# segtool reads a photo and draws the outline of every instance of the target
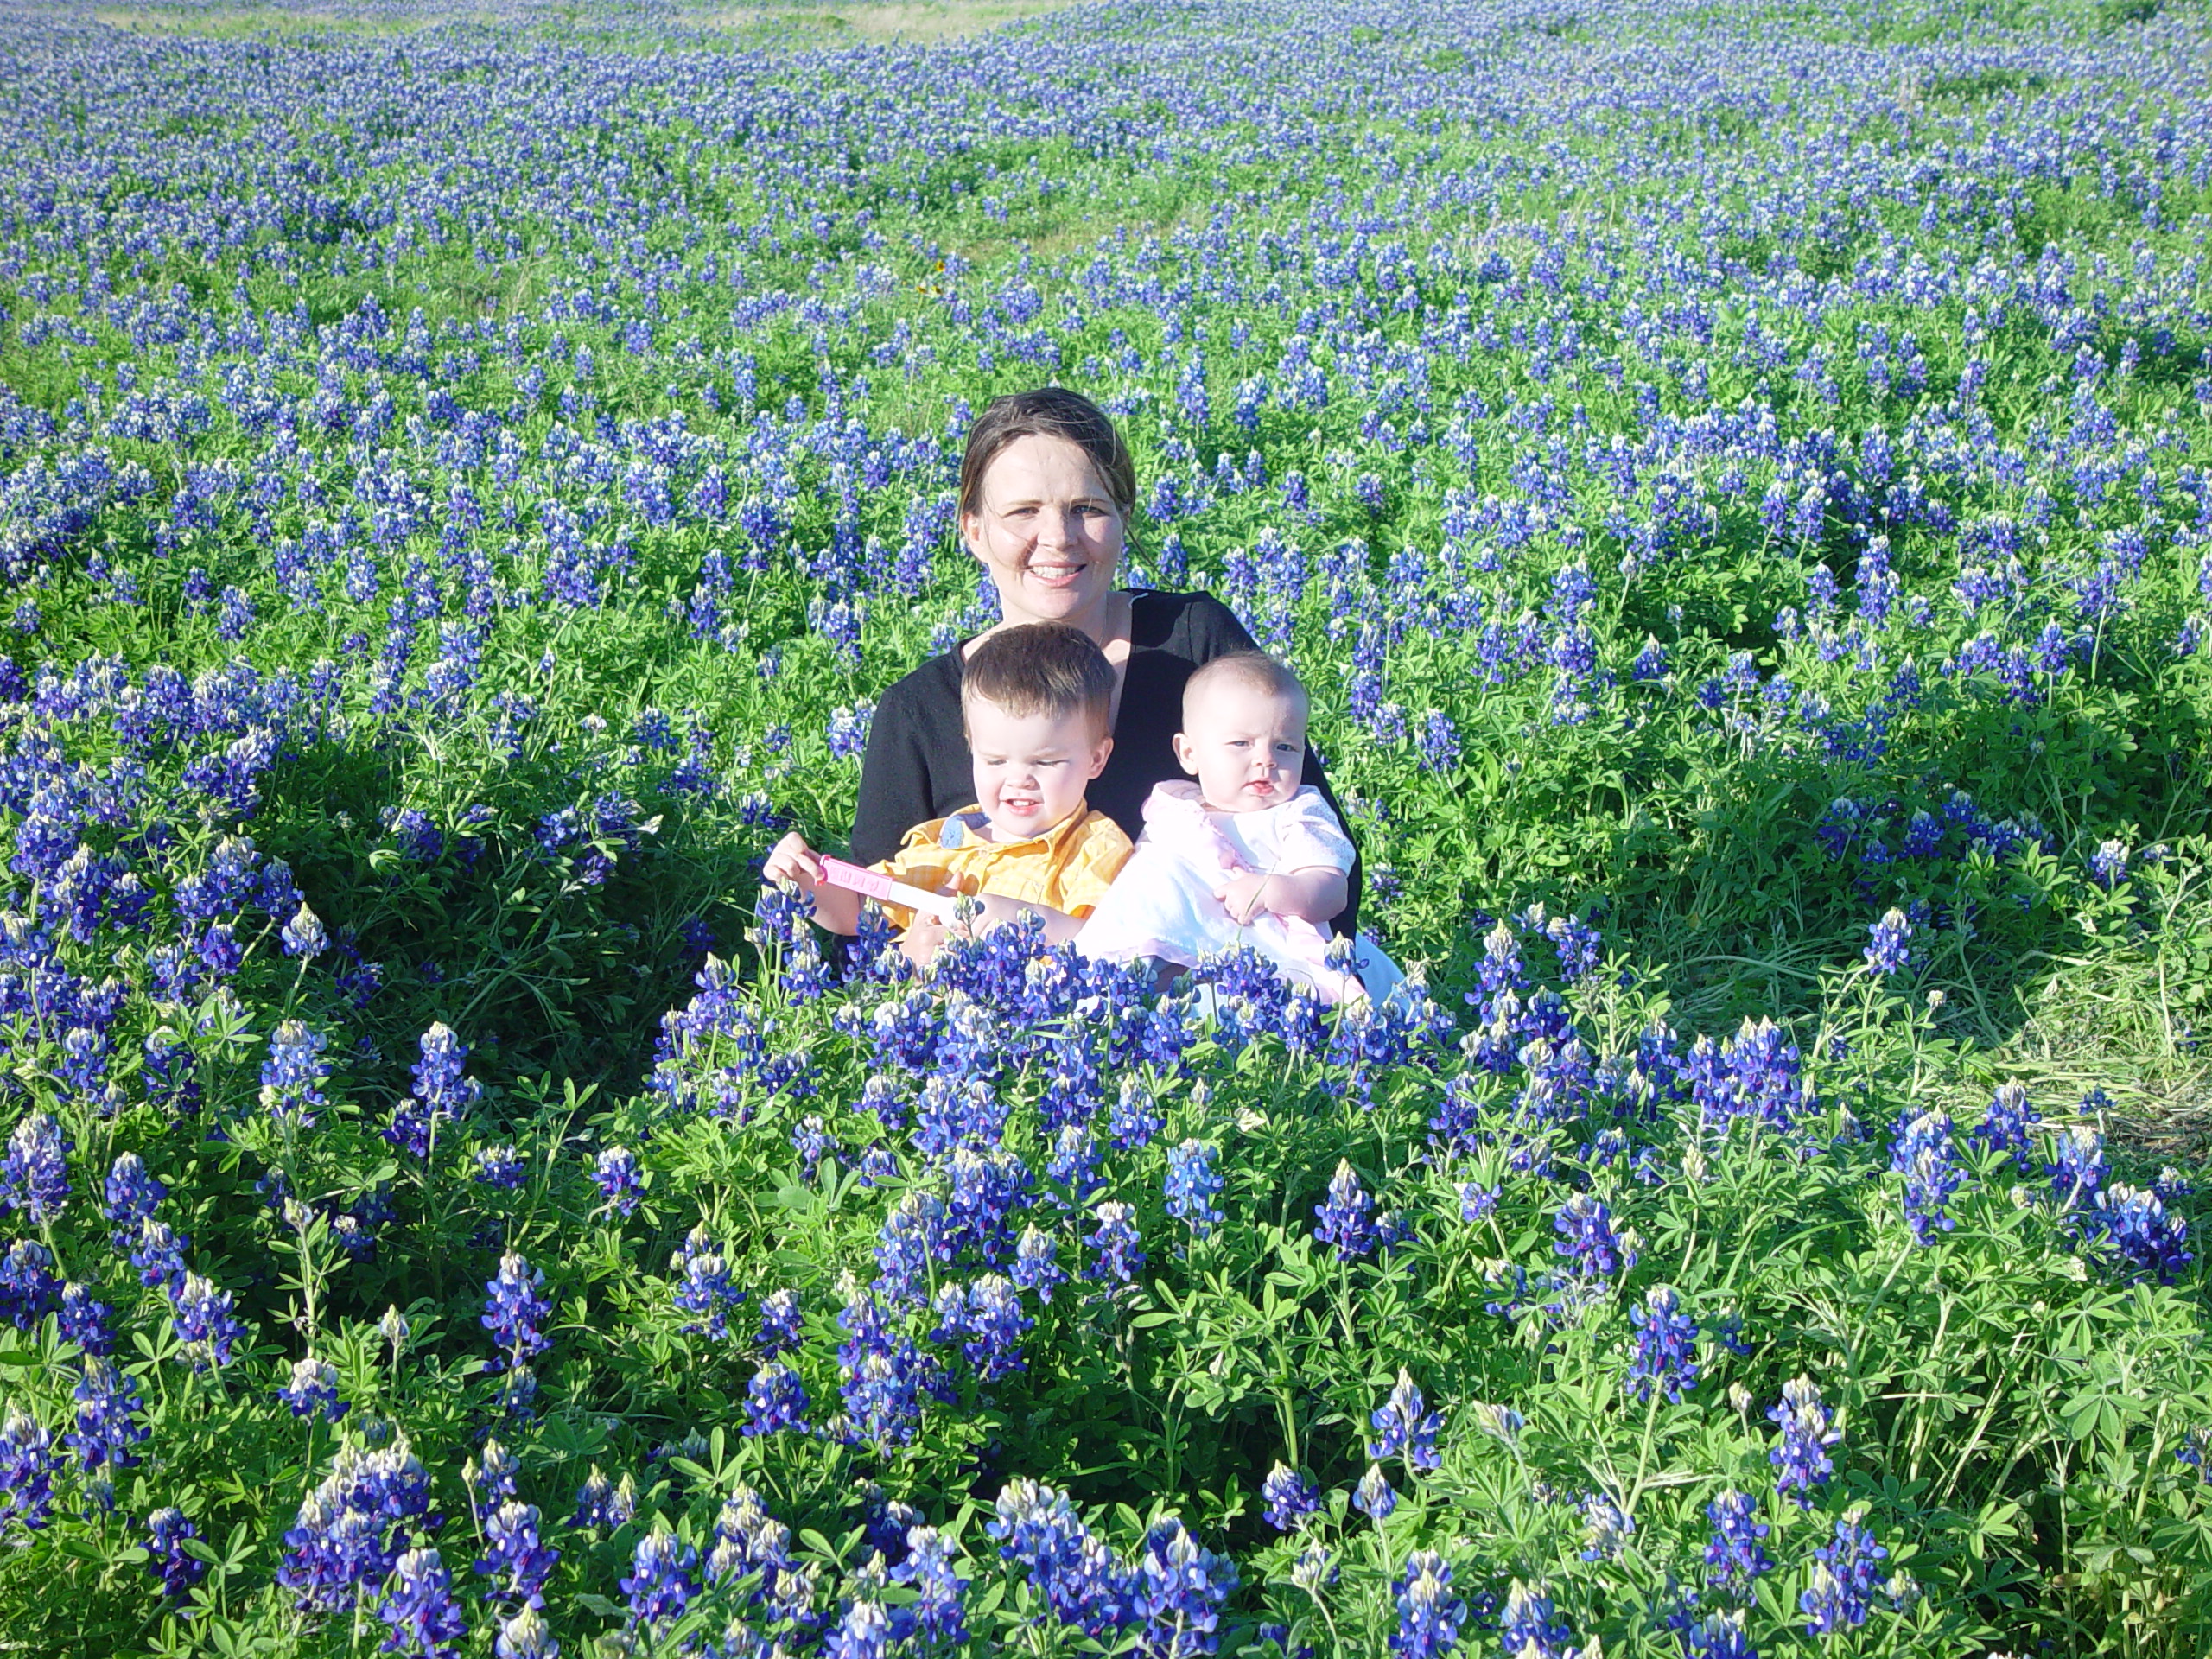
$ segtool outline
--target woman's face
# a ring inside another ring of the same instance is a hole
[[[1124,519],[1093,462],[1081,448],[1066,439],[1033,434],[1011,442],[990,461],[981,483],[979,510],[962,515],[963,537],[992,576],[1009,623],[1064,622],[1096,634],[1102,624],[1122,547]]]

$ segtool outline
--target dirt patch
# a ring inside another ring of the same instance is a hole
[[[850,3],[816,7],[767,6],[737,8],[695,15],[686,20],[694,27],[770,35],[788,28],[797,43],[817,43],[823,35],[844,35],[874,43],[906,42],[925,44],[970,37],[1064,8],[1073,0],[884,0],[884,3]]]

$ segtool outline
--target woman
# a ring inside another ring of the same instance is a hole
[[[1046,388],[995,398],[972,425],[963,460],[958,502],[963,539],[997,588],[1004,626],[1051,621],[1079,628],[1099,644],[1116,673],[1111,758],[1088,791],[1089,805],[1112,817],[1134,840],[1142,830],[1142,804],[1155,784],[1184,776],[1173,748],[1185,683],[1199,664],[1254,643],[1232,613],[1209,594],[1124,591],[1115,583],[1137,488],[1133,459],[1114,423],[1085,397],[1061,388]],[[870,730],[850,842],[851,857],[866,864],[890,857],[912,825],[957,812],[972,800],[971,767],[960,711],[963,663],[984,635],[974,636],[912,671],[881,695]],[[790,880],[806,849],[796,832],[778,843],[764,866],[769,880]],[[1362,872],[1354,865],[1350,903],[1334,926],[1348,937],[1356,931]],[[1302,776],[1337,806],[1319,761],[1309,747]]]

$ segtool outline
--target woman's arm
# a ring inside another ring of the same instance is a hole
[[[894,856],[907,830],[942,814],[936,807],[931,760],[931,715],[945,712],[932,706],[937,700],[916,696],[912,675],[890,687],[880,699],[862,758],[861,774],[849,845],[853,861],[867,866]],[[957,694],[950,712],[955,734],[959,733]]]

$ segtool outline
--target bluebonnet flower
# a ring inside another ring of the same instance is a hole
[[[2099,886],[2109,890],[2126,879],[2130,860],[2130,849],[2125,842],[2115,839],[2108,839],[2101,843],[2088,860],[2090,876]]]
[[[519,1188],[527,1178],[528,1166],[522,1154],[512,1146],[490,1146],[477,1147],[472,1156],[472,1179],[480,1185],[499,1191],[512,1191]]]
[[[276,1120],[307,1128],[316,1122],[313,1108],[325,1103],[321,1084],[329,1075],[329,1065],[321,1058],[328,1039],[296,1019],[283,1021],[271,1034],[268,1058],[261,1066],[261,1104]]]
[[[0,1539],[18,1524],[30,1531],[44,1528],[52,1517],[52,1480],[57,1460],[52,1452],[52,1434],[17,1404],[10,1401],[0,1422]]]
[[[1586,922],[1564,915],[1551,918],[1544,925],[1544,931],[1557,950],[1562,978],[1571,982],[1594,970],[1602,960],[1603,938],[1599,930]]]
[[[451,1592],[449,1575],[435,1548],[410,1550],[400,1557],[378,1604],[378,1615],[392,1629],[379,1650],[401,1655],[419,1655],[423,1659],[453,1659],[459,1652],[457,1643],[466,1633],[466,1620]]]
[[[2025,1085],[2015,1081],[1999,1085],[1980,1123],[1972,1131],[1972,1138],[1993,1152],[2007,1154],[2024,1169],[2028,1168],[2030,1148],[2029,1131],[2041,1122],[2039,1115],[2029,1101]]]
[[[1114,1146],[1123,1150],[1138,1150],[1147,1145],[1165,1127],[1165,1117],[1160,1113],[1152,1089],[1139,1077],[1128,1076],[1123,1078],[1116,1101],[1109,1120],[1109,1134]]]
[[[1748,1597],[1753,1580],[1772,1569],[1774,1564],[1761,1545],[1771,1529],[1757,1518],[1757,1504],[1750,1494],[1725,1490],[1707,1505],[1706,1513],[1713,1530],[1704,1552],[1707,1580],[1713,1586],[1739,1596]]]
[[[1912,953],[1910,942],[1913,929],[1904,911],[1893,907],[1870,927],[1870,941],[1863,955],[1869,974],[1878,979],[1904,971],[1910,963]]]
[[[626,1524],[635,1516],[635,1503],[632,1478],[626,1474],[619,1485],[609,1482],[595,1465],[578,1490],[575,1511],[569,1524],[580,1529],[612,1531]]]
[[[729,1336],[728,1317],[742,1302],[743,1294],[734,1287],[725,1255],[701,1224],[695,1227],[671,1259],[671,1272],[678,1279],[671,1297],[677,1309],[694,1317],[679,1328],[688,1334],[702,1334],[719,1343]]]
[[[912,1610],[919,1637],[944,1647],[956,1646],[968,1639],[963,1597],[969,1580],[957,1573],[953,1545],[933,1528],[915,1525],[906,1533],[906,1558],[890,1570],[891,1580],[910,1586],[916,1595]]]
[[[1379,1464],[1371,1464],[1355,1489],[1351,1505],[1379,1524],[1387,1519],[1396,1507],[1396,1497]]]
[[[1827,1449],[1841,1440],[1817,1388],[1808,1376],[1802,1376],[1784,1384],[1782,1401],[1766,1414],[1782,1431],[1768,1456],[1777,1470],[1776,1491],[1791,1498],[1802,1508],[1810,1508],[1812,1489],[1828,1481],[1834,1471]]]
[[[786,1287],[768,1294],[762,1299],[760,1322],[755,1340],[767,1358],[797,1347],[801,1340],[800,1312],[798,1294]]]
[[[1836,1522],[1833,1541],[1815,1549],[1810,1587],[1800,1594],[1799,1605],[1807,1617],[1808,1634],[1825,1637],[1863,1624],[1870,1612],[1879,1560],[1887,1558],[1888,1551],[1876,1541],[1873,1533],[1860,1526],[1864,1509],[1855,1506]]]
[[[1440,1428],[1440,1414],[1427,1411],[1422,1395],[1408,1370],[1402,1367],[1387,1402],[1370,1414],[1370,1425],[1378,1438],[1367,1442],[1367,1455],[1375,1461],[1402,1455],[1408,1469],[1417,1472],[1432,1471],[1441,1466],[1436,1443]]]
[[[1096,1211],[1096,1228],[1087,1241],[1096,1255],[1084,1268],[1085,1277],[1127,1284],[1147,1260],[1141,1249],[1133,1206],[1116,1200],[1100,1204]]]
[[[1319,1509],[1319,1495],[1317,1488],[1301,1474],[1278,1461],[1262,1483],[1262,1493],[1265,1504],[1264,1519],[1279,1531],[1288,1532],[1300,1530]]]
[[[463,1468],[463,1479],[474,1507],[486,1510],[495,1508],[499,1503],[517,1497],[519,1463],[498,1438],[486,1438],[478,1456],[467,1460]]]
[[[1681,1634],[1685,1659],[1759,1659],[1745,1632],[1745,1614],[1740,1610],[1712,1612],[1683,1625]]]
[[[543,1587],[560,1557],[560,1552],[542,1541],[539,1513],[535,1507],[511,1499],[500,1504],[485,1521],[485,1554],[473,1564],[474,1572],[493,1580],[486,1592],[492,1599],[535,1608],[543,1605]]]
[[[494,1645],[494,1659],[559,1659],[560,1647],[542,1614],[535,1607],[527,1607],[500,1624]]]
[[[983,1154],[963,1146],[954,1150],[947,1166],[951,1186],[944,1205],[945,1225],[942,1241],[943,1260],[949,1261],[963,1251],[971,1251],[987,1263],[1000,1264],[1013,1252],[1014,1240],[1012,1227],[1014,1212],[1028,1205],[1033,1178],[1020,1156],[1005,1149]]]
[[[1554,1247],[1556,1254],[1569,1260],[1574,1272],[1580,1275],[1606,1277],[1625,1266],[1633,1266],[1637,1257],[1630,1242],[1614,1234],[1609,1206],[1588,1193],[1576,1193],[1565,1203],[1554,1218],[1554,1229],[1561,1236]]]
[[[893,1618],[881,1602],[858,1593],[849,1602],[836,1630],[831,1632],[823,1650],[826,1659],[888,1659],[893,1634]]]
[[[61,1284],[53,1270],[53,1256],[42,1243],[35,1239],[20,1239],[12,1243],[0,1261],[0,1313],[19,1330],[29,1330],[57,1307],[61,1293]]]
[[[1071,1125],[1058,1130],[1052,1156],[1046,1167],[1046,1176],[1066,1189],[1066,1201],[1072,1205],[1085,1205],[1099,1188],[1097,1171],[1101,1154],[1090,1133]]]
[[[1695,1359],[1696,1325],[1681,1309],[1679,1296],[1671,1287],[1655,1287],[1647,1293],[1643,1305],[1630,1309],[1630,1320],[1637,1332],[1636,1351],[1627,1376],[1629,1389],[1638,1400],[1649,1400],[1655,1388],[1679,1403],[1684,1389],[1695,1383],[1700,1372]]]
[[[186,1273],[184,1252],[190,1240],[175,1233],[167,1223],[154,1218],[142,1223],[137,1244],[130,1253],[130,1264],[139,1269],[141,1283],[148,1288],[158,1287],[172,1293],[181,1287]]]
[[[879,1231],[874,1254],[878,1271],[877,1287],[881,1295],[895,1304],[917,1305],[924,1299],[932,1265],[949,1263],[957,1252],[947,1238],[946,1204],[933,1192],[916,1188],[906,1192],[887,1214]]]
[[[810,1115],[804,1119],[792,1131],[791,1144],[801,1155],[805,1179],[813,1179],[823,1157],[839,1150],[839,1144],[829,1130],[822,1116]]]
[[[1054,1287],[1066,1281],[1067,1273],[1057,1264],[1057,1240],[1033,1224],[1027,1226],[1016,1245],[1012,1275],[1014,1284],[1037,1295],[1040,1303],[1049,1304]]]
[[[385,1140],[418,1158],[427,1158],[442,1122],[466,1114],[480,1097],[480,1085],[462,1074],[468,1049],[451,1029],[441,1022],[433,1024],[419,1039],[419,1058],[412,1068],[414,1091],[395,1109],[391,1124],[384,1133]]]
[[[159,1580],[164,1598],[181,1602],[204,1577],[208,1567],[184,1548],[187,1541],[200,1538],[198,1528],[177,1508],[170,1506],[155,1510],[147,1519],[148,1534],[144,1545],[148,1554],[147,1571]]]
[[[986,1534],[999,1543],[1001,1558],[1022,1568],[1059,1620],[1098,1640],[1115,1636],[1135,1620],[1135,1587],[1130,1576],[1086,1529],[1063,1493],[1026,1479],[1008,1482],[996,1499],[995,1517],[985,1523]]]
[[[1891,1169],[1905,1176],[1904,1203],[1905,1215],[1917,1243],[1924,1246],[1933,1243],[1935,1232],[1952,1230],[1956,1223],[1945,1209],[1950,1197],[1966,1179],[1966,1173],[1957,1162],[1948,1116],[1933,1110],[1915,1116],[1898,1136],[1892,1148]]]
[[[67,1162],[68,1143],[55,1116],[50,1112],[31,1112],[18,1122],[10,1135],[4,1156],[0,1156],[0,1212],[27,1209],[33,1223],[42,1227],[57,1217],[70,1192]]]
[[[540,1294],[544,1276],[516,1251],[504,1253],[497,1275],[488,1283],[486,1311],[480,1321],[509,1363],[517,1364],[551,1346],[540,1327],[551,1311],[550,1302]]]
[[[286,955],[310,961],[330,948],[329,938],[319,918],[303,901],[280,931],[280,941]]]
[[[2045,1166],[2046,1173],[2051,1177],[2054,1193],[2062,1211],[2088,1207],[2107,1176],[2102,1135],[2085,1124],[2072,1124],[2060,1129],[2054,1139],[2057,1162]]]
[[[1133,1598],[1135,1611],[1144,1627],[1144,1650],[1162,1659],[1187,1659],[1214,1653],[1218,1647],[1217,1627],[1220,1609],[1239,1584],[1239,1575],[1232,1560],[1202,1546],[1179,1519],[1172,1517],[1154,1524],[1147,1532],[1138,1557]]]
[[[293,1592],[302,1609],[332,1612],[353,1606],[360,1592],[381,1584],[395,1567],[408,1527],[427,1513],[429,1494],[428,1475],[403,1438],[390,1446],[366,1452],[348,1446],[340,1450],[327,1477],[302,1501],[295,1525],[284,1534],[285,1555],[278,1566],[277,1581]]]
[[[1224,1217],[1211,1201],[1224,1191],[1224,1179],[1214,1166],[1215,1148],[1195,1140],[1187,1140],[1169,1152],[1166,1187],[1167,1212],[1187,1224],[1195,1236],[1204,1237]]]
[[[296,1418],[308,1419],[319,1414],[334,1422],[342,1417],[348,1408],[339,1399],[339,1375],[335,1367],[310,1355],[294,1363],[289,1382],[278,1389],[279,1396]]]
[[[804,1416],[810,1402],[798,1375],[779,1361],[765,1364],[748,1384],[746,1402],[747,1421],[741,1432],[747,1436],[760,1436],[788,1429],[804,1433],[811,1432]]]
[[[982,1381],[992,1382],[1027,1367],[1020,1351],[1020,1338],[1036,1322],[1021,1310],[1015,1287],[1001,1275],[984,1274],[963,1292],[957,1286],[949,1286],[938,1296],[941,1325],[936,1335],[938,1341],[964,1338],[963,1353]]]
[[[230,1363],[233,1344],[246,1329],[232,1314],[232,1295],[200,1275],[187,1272],[181,1285],[171,1294],[173,1328],[194,1370],[219,1368]]]
[[[656,1530],[639,1541],[634,1551],[631,1573],[620,1581],[627,1599],[630,1625],[655,1630],[681,1616],[699,1592],[691,1571],[697,1560],[697,1550],[670,1532]]]
[[[1637,1529],[1635,1521],[1610,1494],[1601,1491],[1586,1492],[1578,1502],[1584,1521],[1584,1545],[1579,1557],[1586,1561],[1618,1560]]]
[[[112,1311],[108,1305],[97,1300],[87,1287],[73,1281],[62,1285],[58,1309],[60,1334],[63,1341],[74,1344],[87,1354],[105,1355],[112,1351],[115,1338],[108,1324]]]
[[[626,1147],[606,1147],[596,1154],[591,1177],[600,1190],[607,1207],[626,1218],[635,1211],[644,1190],[645,1177],[634,1152]]]
[[[2195,1259],[2186,1246],[2189,1228],[2185,1218],[2169,1211],[2159,1192],[2117,1184],[2096,1193],[2091,1210],[2082,1219],[2084,1236],[2107,1248],[2124,1266],[2171,1285],[2177,1281]]]
[[[1457,1646],[1459,1631],[1468,1615],[1465,1601],[1449,1593],[1452,1577],[1450,1566],[1437,1551],[1423,1549],[1411,1554],[1395,1590],[1399,1624],[1390,1639],[1390,1651],[1402,1659],[1440,1659]]]
[[[1511,1581],[1500,1624],[1500,1634],[1505,1653],[1516,1659],[1568,1659],[1573,1637],[1570,1629],[1555,1620],[1553,1601],[1542,1585],[1529,1586],[1516,1579]]]
[[[1459,733],[1447,714],[1432,709],[1425,715],[1418,743],[1422,768],[1432,772],[1445,772],[1456,770],[1461,763],[1462,751]]]
[[[1770,1018],[1754,1022],[1747,1019],[1735,1036],[1716,1047],[1708,1038],[1700,1036],[1681,1068],[1706,1124],[1722,1126],[1739,1116],[1750,1116],[1774,1128],[1786,1128],[1816,1104],[1810,1083],[1802,1076],[1800,1052]]]
[[[1372,1230],[1368,1217],[1374,1205],[1348,1160],[1341,1160],[1330,1183],[1325,1202],[1313,1209],[1319,1223],[1314,1236],[1334,1247],[1338,1260],[1351,1261],[1372,1248]]]
[[[165,1185],[149,1173],[138,1154],[128,1152],[118,1155],[105,1182],[104,1216],[111,1223],[111,1244],[118,1253],[128,1249],[139,1235],[141,1223],[150,1217],[167,1192]]]
[[[76,1452],[86,1472],[104,1469],[111,1471],[137,1464],[139,1459],[130,1448],[150,1437],[151,1430],[137,1418],[144,1403],[137,1384],[105,1358],[90,1355],[83,1361],[83,1373],[73,1391],[76,1406],[76,1427],[65,1436],[65,1444]]]
[[[834,759],[842,760],[858,757],[865,748],[874,711],[874,703],[866,700],[851,708],[841,706],[832,711],[826,724],[825,734],[830,753]]]

